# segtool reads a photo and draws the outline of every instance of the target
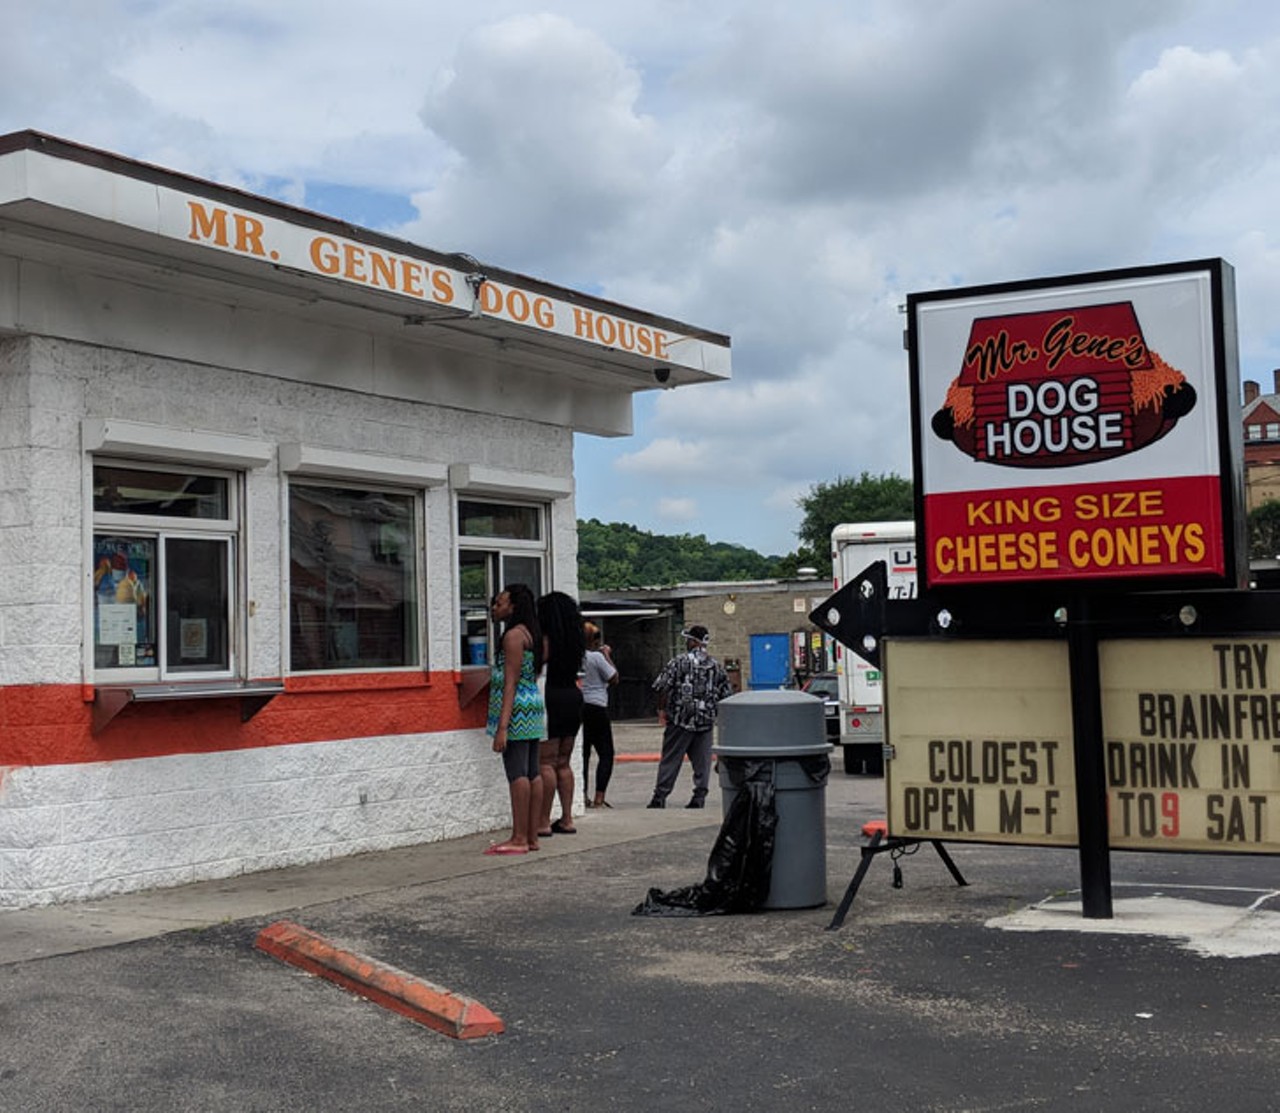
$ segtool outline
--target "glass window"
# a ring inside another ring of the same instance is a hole
[[[542,509],[535,505],[503,504],[459,500],[458,508],[460,536],[472,538],[499,538],[539,542],[542,538]]]
[[[390,668],[418,665],[420,652],[415,496],[406,494],[295,483],[289,492],[290,579],[290,666],[293,671]]]
[[[1280,439],[1280,423],[1267,423],[1266,428],[1266,439],[1272,440],[1276,439]]]
[[[230,476],[97,463],[93,467],[94,506],[93,565],[93,663],[96,680],[145,680],[192,674],[228,676],[234,673],[236,532],[234,479]]]
[[[94,512],[217,520],[229,518],[229,480],[224,477],[144,470],[106,465],[94,467]]]
[[[1247,426],[1247,439],[1252,440],[1261,440],[1263,431],[1261,425],[1255,424]]]
[[[166,623],[166,659],[170,673],[229,669],[231,660],[227,621],[231,592],[229,577],[231,565],[229,540],[224,538],[165,537],[164,542],[164,588]]]
[[[545,540],[545,507],[535,504],[514,504],[458,500],[459,532],[465,546],[459,549],[460,660],[463,664],[482,665],[490,663],[494,645],[494,633],[489,612],[489,600],[505,586],[516,583],[526,583],[536,596],[544,592]]]

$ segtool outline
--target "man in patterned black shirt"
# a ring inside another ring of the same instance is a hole
[[[718,702],[731,694],[732,689],[724,669],[706,650],[710,634],[704,626],[694,625],[681,633],[686,642],[686,652],[675,657],[667,663],[652,686],[658,695],[659,720],[665,727],[656,784],[649,808],[664,808],[666,799],[675,786],[684,756],[688,754],[693,771],[694,789],[688,808],[703,808],[708,790],[712,753],[712,737]]]

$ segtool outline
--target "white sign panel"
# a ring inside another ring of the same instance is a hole
[[[1198,850],[1267,853],[1280,853],[1280,640],[1251,637],[1105,641],[1099,645],[1110,844],[1118,848],[1150,850]]]
[[[1062,641],[955,641],[886,639],[884,644],[887,691],[886,735],[894,757],[885,765],[889,832],[898,837],[1075,846],[1077,826],[1067,647]]]
[[[910,297],[915,398],[914,431],[927,548],[920,556],[927,586],[1162,577],[1203,582],[1234,581],[1233,524],[1223,505],[1232,472],[1222,395],[1227,362],[1223,330],[1231,268],[1218,260],[1135,272],[994,287],[989,291],[939,291]]]

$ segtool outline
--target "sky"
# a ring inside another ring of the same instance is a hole
[[[802,513],[796,501],[816,484],[867,473],[911,475],[908,369],[901,308],[910,292],[1221,256],[1235,268],[1241,375],[1271,391],[1280,338],[1280,3],[1244,0],[479,0],[13,0],[0,39],[0,134],[30,128],[240,188],[731,336],[732,381],[637,395],[632,437],[576,436],[577,515],[665,534],[698,534],[777,555],[795,550]]]

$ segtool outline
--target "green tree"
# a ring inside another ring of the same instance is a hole
[[[800,556],[820,569],[825,568],[829,560],[831,534],[835,525],[846,522],[907,520],[914,518],[914,495],[911,481],[895,474],[873,475],[865,471],[856,479],[840,477],[829,483],[817,483],[796,502],[804,514],[797,535],[801,542]]]
[[[1280,500],[1267,500],[1250,512],[1247,519],[1248,529],[1249,555],[1251,559],[1272,559],[1280,556]]]
[[[778,558],[764,556],[741,545],[708,541],[704,535],[656,535],[624,523],[603,523],[596,519],[578,521],[578,563],[579,585],[582,590],[600,590],[641,587],[663,587],[690,581],[735,581],[775,577]]]

